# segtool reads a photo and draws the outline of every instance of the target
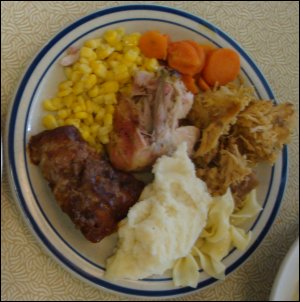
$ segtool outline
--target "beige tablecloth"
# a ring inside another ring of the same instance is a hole
[[[176,7],[198,15],[219,26],[241,44],[257,63],[265,74],[279,100],[287,100],[293,102],[298,108],[299,58],[299,3],[291,1],[273,2],[230,2],[186,1],[172,2],[155,1],[151,3]],[[1,195],[1,300],[129,300],[92,287],[81,281],[66,271],[44,252],[27,227],[11,194],[6,174],[4,173]],[[63,27],[78,18],[98,9],[126,3],[121,1],[72,1],[48,2],[2,1],[1,6],[1,130],[5,131],[6,113],[21,74],[34,55],[46,41]],[[267,300],[278,268],[289,247],[298,235],[299,213],[298,199],[299,191],[299,170],[298,128],[293,135],[289,150],[290,161],[289,180],[280,213],[265,240],[243,266],[229,276],[225,281],[195,294],[184,297],[177,300]],[[133,3],[143,3],[146,1],[137,1]]]

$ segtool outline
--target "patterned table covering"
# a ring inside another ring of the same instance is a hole
[[[152,4],[160,4],[182,9],[198,15],[220,27],[241,44],[260,67],[271,85],[278,99],[294,102],[298,112],[299,90],[299,3],[292,1],[273,2],[269,1],[260,2],[202,1],[153,1]],[[6,172],[3,173],[1,195],[1,300],[120,300],[129,301],[133,299],[111,294],[93,287],[81,281],[62,268],[43,250],[31,233],[24,221],[16,204],[11,195]],[[144,3],[144,1],[127,2],[123,1],[44,1],[37,2],[29,1],[1,1],[1,132],[5,131],[6,114],[21,75],[32,58],[45,42],[63,27],[81,17],[98,9],[129,3]],[[289,180],[280,212],[264,241],[245,264],[232,274],[223,282],[195,294],[176,299],[177,300],[268,300],[271,288],[279,266],[287,251],[298,235],[299,229],[299,147],[298,127],[292,137],[292,141],[289,147]]]

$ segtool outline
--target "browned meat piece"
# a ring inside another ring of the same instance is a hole
[[[130,207],[136,203],[143,188],[143,184],[130,175],[125,173],[114,170],[108,161],[100,157],[82,138],[78,130],[72,126],[64,126],[32,136],[28,145],[30,158],[33,163],[40,166],[43,175],[48,182],[52,190],[57,201],[64,212],[68,214],[71,219],[74,223],[81,231],[87,239],[93,242],[98,242],[106,236],[112,233],[116,230],[118,222],[126,216]]]
[[[183,83],[178,79],[173,79],[168,73],[162,74],[159,78],[155,78],[150,74],[146,72],[138,72],[135,77],[133,93],[130,97],[123,95],[119,95],[118,100],[118,105],[114,114],[114,128],[110,135],[110,141],[107,148],[111,163],[119,170],[128,171],[141,171],[149,168],[155,161],[159,157],[164,154],[169,154],[173,152],[180,142],[187,142],[189,155],[193,152],[193,148],[199,136],[199,130],[193,126],[179,126],[179,120],[185,118],[191,108],[193,101],[193,95],[187,91]]]
[[[244,177],[240,182],[236,182],[230,185],[232,186],[230,186],[234,199],[236,208],[241,208],[246,197],[258,184],[258,181],[255,173],[253,172]]]

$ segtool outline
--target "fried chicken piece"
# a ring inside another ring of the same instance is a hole
[[[72,126],[64,126],[52,130],[44,131],[36,135],[31,137],[28,145],[29,155],[32,162],[40,167],[43,175],[48,182],[60,207],[71,219],[76,226],[90,242],[98,242],[116,230],[118,222],[125,218],[130,207],[137,202],[144,185],[129,174],[114,170],[108,161],[103,158],[83,140],[78,130]]]
[[[295,113],[294,106],[290,103],[286,103],[275,105],[270,101],[264,100],[256,100],[251,102],[249,106],[244,111],[239,114],[237,121],[233,128],[233,135],[235,138],[241,152],[246,155],[249,160],[254,164],[264,161],[271,163],[274,163],[284,144],[288,143],[289,141],[293,126],[295,122]]]
[[[118,169],[125,171],[141,171],[150,167],[160,155],[172,153],[176,148],[179,142],[186,142],[190,155],[199,136],[199,130],[193,126],[179,126],[179,120],[185,117],[191,108],[193,101],[193,95],[187,91],[183,83],[178,79],[173,79],[167,74],[162,74],[159,78],[153,79],[146,72],[141,72],[136,74],[133,93],[130,97],[121,94],[118,98],[118,104],[114,116],[114,128],[110,135],[110,141],[107,147],[109,157],[113,165]]]

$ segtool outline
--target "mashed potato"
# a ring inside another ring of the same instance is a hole
[[[147,277],[154,274],[162,274],[168,269],[172,268],[177,259],[188,255],[206,223],[211,198],[203,181],[196,177],[194,166],[187,154],[186,144],[182,144],[172,157],[164,156],[158,159],[153,169],[155,176],[154,181],[146,187],[140,197],[140,201],[131,208],[126,219],[122,221],[118,231],[119,241],[118,246],[113,256],[108,259],[106,277],[113,279],[125,278],[135,280]]]

